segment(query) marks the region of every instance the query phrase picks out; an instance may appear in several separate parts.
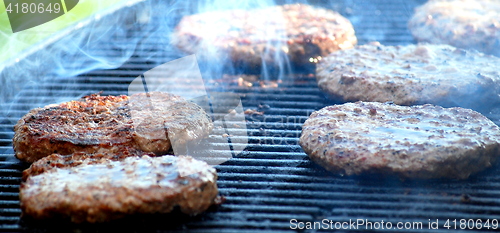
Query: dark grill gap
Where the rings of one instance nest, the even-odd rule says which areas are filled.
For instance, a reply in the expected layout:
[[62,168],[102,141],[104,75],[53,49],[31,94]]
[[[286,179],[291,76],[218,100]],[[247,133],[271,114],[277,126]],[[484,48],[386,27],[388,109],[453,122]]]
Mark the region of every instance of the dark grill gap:
[[[79,226],[57,223],[57,225],[70,229],[81,229],[90,231],[123,230],[190,230],[200,232],[245,232],[250,230],[271,231],[275,232],[290,231],[290,218],[302,221],[320,221],[325,218],[335,221],[346,221],[360,219],[375,221],[407,222],[412,221],[423,222],[423,230],[403,230],[399,232],[428,232],[428,220],[440,219],[440,229],[432,232],[448,232],[443,226],[445,219],[500,219],[500,169],[496,167],[464,181],[444,180],[422,181],[404,181],[389,177],[344,177],[328,173],[310,161],[297,143],[302,124],[311,112],[330,104],[318,90],[313,76],[286,80],[277,88],[261,88],[257,83],[250,88],[229,85],[229,90],[241,95],[244,109],[254,109],[264,111],[264,115],[247,115],[249,143],[245,151],[218,167],[220,193],[228,199],[222,206],[210,209],[207,213],[195,217],[168,215],[140,217],[108,224],[86,225]],[[13,136],[12,128],[16,121],[32,107],[29,103],[38,98],[45,98],[47,102],[62,101],[56,97],[62,93],[75,96],[103,91],[104,95],[126,94],[127,87],[131,80],[154,67],[155,61],[169,61],[168,57],[157,56],[149,60],[141,59],[143,54],[136,54],[125,64],[116,70],[97,70],[70,79],[58,80],[41,86],[27,87],[20,94],[20,99],[12,108],[8,117],[0,120],[0,231],[19,231],[24,230],[42,232],[55,228],[49,224],[21,222],[18,195],[21,172],[27,166],[12,159],[11,140]],[[369,1],[348,1],[328,6],[348,16],[354,23],[360,44],[375,40],[388,45],[414,43],[406,27],[406,22],[414,7],[424,1],[384,1],[375,2]],[[214,154],[222,145],[213,143]],[[223,90],[215,85],[209,86],[212,91]],[[155,44],[147,44],[153,51],[158,49]]]

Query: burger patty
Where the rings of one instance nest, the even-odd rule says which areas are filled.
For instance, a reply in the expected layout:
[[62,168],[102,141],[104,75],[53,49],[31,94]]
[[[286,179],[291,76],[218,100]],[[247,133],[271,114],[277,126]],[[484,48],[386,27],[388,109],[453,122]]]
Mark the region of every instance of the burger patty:
[[440,44],[449,44],[458,47],[468,49],[475,49],[482,52],[495,55],[500,57],[500,2],[497,0],[483,0],[479,1],[471,0],[433,0],[415,9],[415,13],[411,18],[408,25],[411,32],[418,41]]
[[174,45],[188,53],[194,53],[207,56],[212,60],[215,56],[219,59],[229,57],[234,63],[246,65],[254,70],[263,64],[272,65],[287,59],[293,64],[299,66],[316,62],[323,56],[340,49],[348,49],[353,47],[357,41],[353,27],[349,20],[345,18],[338,13],[330,10],[299,4],[292,5],[284,5],[252,10],[234,10],[207,12],[183,17],[175,29],[172,39]]
[[488,119],[479,113],[469,109],[459,108],[445,108],[428,104],[408,107],[391,104],[374,102],[357,102],[330,106],[324,108],[311,114],[308,120],[304,123],[299,143],[312,160],[332,172],[350,175],[356,174],[379,173],[393,174],[410,178],[453,178],[464,179],[492,165],[500,155],[500,128]]
[[23,216],[29,216],[34,219],[61,218],[69,218],[73,222],[103,222],[123,217],[132,214],[159,213],[168,213],[178,206],[183,213],[195,215],[202,212],[217,201],[218,190],[216,184],[217,175],[215,169],[204,162],[196,160],[188,156],[170,156],[154,157],[145,156],[141,157],[130,157],[120,161],[107,161],[96,164],[89,164],[85,162],[76,167],[52,169],[39,175],[30,176],[20,187],[20,199]]
[[383,46],[376,42],[336,52],[324,58],[317,66],[317,79],[320,89],[330,94],[334,98],[351,102],[360,101],[393,102],[400,105],[427,104],[427,103],[445,106],[476,107],[498,101],[498,97],[500,82],[500,73],[496,67],[500,67],[500,58],[473,51],[458,49],[448,45],[434,45],[426,44],[399,46]]
[[131,155],[138,155],[144,152],[152,152],[156,154],[166,154],[173,146],[174,152],[182,152],[188,142],[197,140],[207,136],[213,127],[210,117],[201,107],[176,95],[157,92],[135,94],[131,96],[106,96],[92,95],[84,97],[80,100],[34,109],[20,119],[14,128],[13,146],[18,159],[27,162],[32,162],[54,153],[66,155],[78,152],[87,153],[125,154],[124,150]]

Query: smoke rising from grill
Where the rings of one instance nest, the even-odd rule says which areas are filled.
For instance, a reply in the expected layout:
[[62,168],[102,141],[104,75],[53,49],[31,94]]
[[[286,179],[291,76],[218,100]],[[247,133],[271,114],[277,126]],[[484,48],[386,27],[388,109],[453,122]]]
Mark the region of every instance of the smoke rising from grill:
[[[0,97],[0,122],[14,123],[30,109],[52,103],[67,101],[91,93],[87,90],[79,90],[81,81],[73,76],[97,69],[111,69],[119,67],[136,53],[141,60],[149,61],[149,69],[140,70],[136,73],[141,74],[158,65],[189,55],[176,48],[172,43],[172,33],[183,16],[199,13],[237,9],[250,9],[263,8],[279,4],[289,4],[293,1],[278,1],[266,0],[229,2],[221,0],[197,3],[186,1],[174,1],[170,3],[147,1],[119,9],[107,16],[96,14],[90,22],[78,26],[66,36],[47,46],[39,45],[34,53],[26,57],[20,57],[1,67],[0,82],[3,87]],[[351,20],[355,25],[364,23],[372,17],[382,17],[382,28],[406,23],[387,16],[388,13],[401,14],[401,12],[377,12],[378,8],[374,3],[364,3],[362,7],[353,1],[331,2],[311,1],[297,1],[317,5],[340,12]],[[199,63],[203,79],[217,79],[226,73],[239,74],[243,72],[238,65],[231,64],[227,55],[216,61],[210,60],[210,53],[215,51],[208,51],[208,58]],[[265,55],[271,55],[270,60],[276,61],[273,68],[264,63],[255,72],[261,75],[261,79],[278,79],[286,77],[286,74],[295,71],[287,57],[282,53],[272,53],[268,50]],[[391,42],[391,35],[383,30],[375,30],[371,27],[359,33],[362,44],[372,40],[385,40]],[[269,40],[272,47],[281,47],[279,40]],[[268,33],[268,37],[282,37],[282,33]],[[37,93],[39,89],[50,90],[50,93]],[[408,15],[413,13],[409,10],[402,13]],[[107,77],[90,77],[95,80]],[[371,10],[363,13],[361,8]],[[56,83],[55,87],[45,88]],[[94,92],[102,91],[97,88]],[[408,9],[413,8],[409,4]]]
[[[146,1],[126,6],[118,7],[110,12],[99,12],[91,16],[89,20],[78,24],[59,39],[55,38],[49,38],[46,43],[33,46],[32,51],[24,52],[0,65],[0,84],[3,88],[0,94],[0,124],[7,125],[12,125],[23,115],[31,109],[53,103],[63,102],[78,98],[84,95],[101,91],[97,89],[82,88],[88,80],[99,80],[107,77],[87,75],[82,79],[74,76],[97,69],[111,69],[119,67],[136,53],[142,61],[147,61],[151,67],[143,70],[137,70],[137,75],[142,74],[148,70],[161,64],[189,55],[178,50],[171,42],[171,34],[183,16],[205,12],[238,9],[253,9],[292,3],[309,3],[341,12],[350,12],[355,4],[350,1],[339,3],[335,2],[309,1],[277,1],[269,0],[247,1],[233,1],[215,0],[210,2],[173,1],[168,3],[152,1]],[[226,60],[198,63],[204,80],[220,78],[224,73],[239,74],[239,67],[228,63],[226,56]],[[261,73],[263,79],[277,79],[282,78],[293,70],[283,53],[273,53],[271,59],[277,61],[276,68],[267,67],[266,64],[255,72]],[[273,47],[280,47],[280,42],[271,42]],[[126,94],[126,90],[118,90],[112,93]],[[280,33],[266,35],[280,37]],[[237,133],[226,132],[229,135]],[[4,131],[11,131],[10,127]]]
[[[13,124],[23,115],[31,109],[53,103],[64,102],[101,90],[92,90],[80,89],[82,82],[76,75],[97,69],[111,69],[119,67],[134,54],[139,54],[141,60],[149,61],[152,67],[174,60],[185,55],[170,44],[170,34],[182,16],[204,11],[238,8],[242,9],[266,6],[274,4],[270,1],[252,1],[233,3],[229,4],[223,1],[215,1],[194,6],[192,2],[176,1],[169,3],[160,3],[152,1],[147,1],[134,4],[121,6],[108,12],[98,12],[87,19],[77,24],[72,28],[54,36],[14,56],[9,60],[0,65],[0,84],[2,88],[0,95],[0,127],[7,132],[13,129],[3,128]],[[205,79],[220,77],[224,68],[222,64],[201,64]],[[9,39],[16,40],[16,35],[11,35]],[[30,31],[36,33],[36,27]],[[139,74],[148,70],[139,70]],[[12,136],[6,135],[6,140]],[[6,153],[12,153],[10,148]],[[124,95],[126,90],[121,91]]]
[[[114,12],[104,12],[110,15],[99,12],[73,26],[73,28],[56,33],[51,37],[12,57],[0,66],[2,90],[0,94],[0,105],[3,110],[1,116],[7,116],[17,118],[31,108],[45,105],[49,103],[58,102],[76,98],[87,93],[78,90],[72,85],[77,81],[73,76],[95,69],[106,69],[115,68],[123,64],[133,53],[135,49],[122,40],[132,41],[135,45],[149,29],[146,20],[150,7],[144,3],[131,6],[126,6]],[[57,87],[50,93],[24,93],[30,89],[34,92],[52,83],[58,83],[62,86]],[[37,33],[36,27],[20,36]],[[11,109],[11,107],[22,103],[23,109]],[[42,96],[42,98],[25,99],[32,94],[36,96]],[[19,35],[15,34],[10,37],[14,41]],[[64,79],[64,84],[58,81]]]
[[[152,67],[187,55],[171,45],[171,33],[182,16],[193,14],[199,12],[233,9],[237,8],[242,9],[256,8],[274,5],[272,0],[230,2],[218,0],[215,1],[195,3],[184,1],[174,1],[170,3],[147,1],[129,5],[121,6],[108,12],[98,12],[69,30],[62,32],[63,36],[56,35],[39,44],[33,46],[0,65],[0,83],[3,88],[0,96],[1,118],[7,117],[18,118],[31,108],[43,106],[50,103],[66,101],[89,93],[85,91],[78,91],[74,84],[77,80],[74,76],[96,69],[111,69],[119,67],[135,53],[141,56],[140,58],[150,61]],[[234,72],[234,67],[228,67],[221,63],[199,64],[205,78],[219,78],[224,71]],[[51,85],[59,82],[59,87],[51,93],[32,94],[45,97],[28,99],[29,93],[24,93],[29,85],[31,90],[37,90],[46,85]],[[12,106],[18,105],[22,103],[22,109],[13,109]],[[279,65],[283,69],[290,69],[285,65]],[[16,39],[16,34],[9,38]],[[56,80],[64,80],[64,83]],[[32,32],[36,33],[35,27]]]
[[[50,37],[42,43],[32,46],[27,50],[13,56],[7,61],[0,65],[0,84],[3,88],[0,94],[1,122],[13,123],[32,108],[44,106],[51,103],[63,102],[89,94],[89,90],[79,90],[78,83],[82,80],[74,77],[80,74],[97,69],[111,69],[119,67],[134,54],[149,62],[152,67],[189,55],[177,49],[171,42],[171,34],[183,16],[202,12],[219,11],[235,9],[254,9],[289,3],[288,1],[276,2],[269,0],[229,2],[221,0],[197,3],[186,1],[174,1],[170,3],[151,1],[146,1],[118,7],[107,12],[99,12],[80,22],[70,29]],[[209,61],[211,56],[209,51],[209,58],[199,64],[204,79],[218,79],[225,73],[237,74],[241,71],[238,66],[233,66],[228,62],[227,57],[217,61]],[[267,51],[263,56],[271,56],[268,60],[277,61],[274,69],[265,65],[255,71],[261,73],[264,79],[281,78],[292,69],[286,56],[281,53],[273,53]],[[37,32],[35,27],[26,31],[24,35]],[[271,42],[273,47],[280,47],[280,41]],[[283,37],[280,33],[271,34],[267,37]],[[43,89],[49,89],[51,93],[37,93]],[[11,35],[10,40],[16,40],[16,35]],[[139,74],[147,70],[139,70]],[[97,93],[102,90],[92,90]],[[6,53],[12,53],[10,49]]]

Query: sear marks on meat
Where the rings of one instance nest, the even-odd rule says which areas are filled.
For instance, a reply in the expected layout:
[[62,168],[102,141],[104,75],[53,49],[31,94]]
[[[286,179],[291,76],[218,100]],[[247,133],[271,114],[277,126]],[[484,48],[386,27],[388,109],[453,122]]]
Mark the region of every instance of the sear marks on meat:
[[383,173],[408,178],[453,178],[464,179],[491,166],[500,157],[500,128],[488,119],[479,113],[469,109],[459,108],[445,108],[428,104],[408,107],[374,102],[358,102],[329,106],[311,114],[308,120],[304,123],[299,143],[312,160],[332,172],[341,174],[354,175],[374,173]]
[[32,110],[18,121],[14,128],[15,134],[13,140],[13,144],[17,159],[27,162],[32,162],[54,153],[67,155],[78,152],[90,154],[94,153],[121,154],[125,150],[132,155],[138,155],[144,152],[152,152],[159,155],[167,153],[173,145],[181,152],[188,142],[195,141],[207,136],[213,127],[210,117],[201,107],[176,95],[157,92],[135,94],[131,96],[109,96],[91,95],[75,101],[52,105]]
[[69,218],[74,223],[89,222],[105,222],[132,214],[159,213],[168,213],[177,205],[183,213],[194,215],[204,211],[218,200],[216,183],[217,175],[215,169],[204,162],[196,160],[188,156],[166,156],[158,157],[130,157],[120,161],[107,160],[96,164],[86,159],[79,166],[51,169],[39,175],[29,176],[20,189],[20,199],[23,216],[28,216],[34,219],[61,218]]

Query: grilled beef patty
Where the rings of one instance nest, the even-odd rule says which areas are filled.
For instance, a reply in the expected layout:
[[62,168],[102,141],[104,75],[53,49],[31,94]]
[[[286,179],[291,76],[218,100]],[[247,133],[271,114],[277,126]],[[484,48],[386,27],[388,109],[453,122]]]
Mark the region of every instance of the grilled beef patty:
[[329,106],[311,114],[308,120],[304,123],[299,143],[312,160],[332,172],[350,175],[356,174],[377,173],[393,174],[410,178],[455,178],[464,179],[492,165],[500,155],[500,128],[488,119],[479,113],[469,109],[459,108],[445,108],[428,104],[410,107],[374,102],[358,102]]
[[372,43],[347,50],[338,51],[324,58],[317,66],[317,79],[320,89],[330,94],[333,98],[348,102],[363,101],[370,101],[383,102],[392,101],[397,104],[402,105],[425,104],[429,103],[444,106],[456,106],[472,108],[476,109],[499,101],[498,96],[500,84],[500,74],[497,69],[500,65],[500,58],[483,54],[478,52],[458,49],[448,45],[433,45],[427,44],[400,46],[384,46],[377,43]]
[[235,10],[208,12],[183,17],[177,26],[172,38],[173,44],[185,52],[206,56],[210,59],[216,58],[221,59],[227,57],[240,67],[247,66],[254,70],[258,70],[264,64],[271,67],[281,61],[286,60],[297,66],[302,66],[315,62],[323,56],[340,49],[348,49],[353,47],[357,42],[353,27],[348,19],[333,11],[300,4],[294,4],[247,10]]
[[166,154],[174,146],[174,152],[181,152],[187,142],[197,140],[207,136],[213,127],[210,117],[201,107],[176,95],[157,92],[135,94],[131,96],[106,96],[92,95],[84,97],[80,100],[34,109],[20,119],[14,128],[15,134],[13,140],[13,144],[17,159],[27,162],[32,162],[54,153],[66,155],[78,152],[89,153],[123,154],[124,149],[131,155],[138,155],[144,152],[152,152],[156,154]]
[[217,175],[215,169],[204,162],[196,160],[188,156],[170,156],[154,157],[145,156],[141,157],[130,157],[120,161],[105,161],[95,164],[85,159],[80,165],[73,167],[50,169],[41,174],[31,176],[21,185],[20,192],[21,207],[23,215],[36,219],[59,218],[69,218],[73,222],[103,222],[123,217],[132,214],[157,213],[167,213],[177,206],[186,214],[197,214],[202,212],[217,201],[218,190],[216,184]]
[[433,0],[415,9],[415,13],[411,18],[408,25],[411,32],[418,41],[439,44],[449,44],[460,48],[471,49],[475,49],[484,53],[500,56],[500,2],[497,0],[483,0],[479,1],[473,0]]

